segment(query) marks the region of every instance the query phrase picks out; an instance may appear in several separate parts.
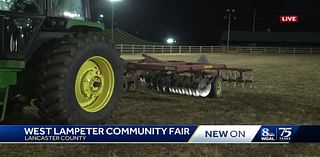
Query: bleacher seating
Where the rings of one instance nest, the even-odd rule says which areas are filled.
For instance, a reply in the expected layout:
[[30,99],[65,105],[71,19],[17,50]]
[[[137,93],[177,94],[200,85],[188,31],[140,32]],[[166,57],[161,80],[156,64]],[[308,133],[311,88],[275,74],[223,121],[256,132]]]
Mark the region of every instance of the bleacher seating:
[[[152,42],[145,40],[142,39],[134,36],[125,31],[119,29],[115,29],[114,32],[114,43],[117,44],[128,44],[145,45],[160,45],[161,43]],[[105,33],[111,40],[111,31],[110,29],[106,29],[105,32]]]

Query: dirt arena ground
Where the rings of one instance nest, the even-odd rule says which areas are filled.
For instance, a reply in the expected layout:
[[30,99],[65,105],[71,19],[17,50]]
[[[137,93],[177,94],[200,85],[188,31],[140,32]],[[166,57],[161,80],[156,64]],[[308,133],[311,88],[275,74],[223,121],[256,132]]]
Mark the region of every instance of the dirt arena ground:
[[[206,99],[160,93],[143,88],[136,91],[125,93],[121,102],[120,107],[113,116],[110,124],[134,124],[138,125],[145,124],[169,124],[263,124],[320,124],[320,55],[262,55],[240,54],[208,54],[209,61],[213,63],[224,63],[231,67],[237,67],[250,68],[254,69],[255,86],[254,89],[237,89],[229,88],[225,89],[223,98],[217,99]],[[122,156],[176,156],[180,157],[203,156],[295,156],[318,156],[320,153],[320,144],[295,144],[291,145],[0,145],[0,156],[35,156],[37,153],[40,156],[111,156],[115,157]],[[34,107],[27,107],[22,114],[14,114],[8,115],[7,120],[4,124],[41,124],[41,120],[38,116]],[[185,54],[165,55],[159,54],[154,56],[161,59],[168,60],[182,60],[195,62],[200,55],[198,54]],[[137,59],[142,57],[139,55],[123,55],[122,57],[126,59]]]

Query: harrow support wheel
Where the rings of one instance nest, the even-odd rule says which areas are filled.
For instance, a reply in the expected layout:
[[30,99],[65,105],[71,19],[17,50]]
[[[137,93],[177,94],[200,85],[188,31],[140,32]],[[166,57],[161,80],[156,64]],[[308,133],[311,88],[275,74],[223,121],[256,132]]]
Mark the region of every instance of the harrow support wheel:
[[210,93],[208,97],[213,98],[218,98],[222,97],[223,87],[223,79],[221,77],[217,77],[212,81],[211,86],[212,87]]

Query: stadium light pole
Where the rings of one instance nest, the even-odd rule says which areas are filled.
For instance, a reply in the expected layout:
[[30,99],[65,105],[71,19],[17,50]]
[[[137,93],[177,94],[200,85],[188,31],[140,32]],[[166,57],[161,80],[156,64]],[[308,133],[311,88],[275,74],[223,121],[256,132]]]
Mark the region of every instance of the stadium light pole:
[[227,15],[228,13],[227,17],[225,15],[225,19],[227,18],[228,20],[228,28],[227,43],[227,51],[229,50],[230,42],[231,27],[231,20],[232,18],[235,20],[238,18],[234,16],[234,17],[231,16],[237,11],[234,9],[226,9]]
[[256,26],[256,9],[254,7],[253,14],[253,30],[252,28],[253,32],[255,32]]
[[115,10],[114,3],[123,1],[121,0],[109,0],[110,4],[111,3],[112,10],[112,14],[111,17],[112,15],[111,20],[111,41],[114,42],[114,26],[115,14]]

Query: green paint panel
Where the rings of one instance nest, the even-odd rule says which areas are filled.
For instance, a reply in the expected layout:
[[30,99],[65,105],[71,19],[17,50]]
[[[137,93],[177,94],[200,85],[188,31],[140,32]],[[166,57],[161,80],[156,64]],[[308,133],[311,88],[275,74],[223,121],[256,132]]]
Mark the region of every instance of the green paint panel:
[[104,24],[95,22],[86,21],[73,19],[69,19],[67,23],[67,29],[71,29],[73,27],[90,27],[99,29],[104,30],[105,28],[104,29]]
[[23,69],[25,67],[25,63],[23,61],[9,60],[0,60],[0,69]]
[[21,71],[25,68],[25,64],[24,61],[10,60],[0,60],[0,121],[3,121],[5,117],[6,109],[7,105],[8,93],[10,84],[11,85],[15,85],[17,82],[17,73]]
[[17,80],[17,72],[22,71],[25,66],[25,63],[23,61],[7,60],[0,60],[0,86],[2,86],[15,85]]
[[17,81],[16,76],[17,78],[17,72],[4,72],[0,71],[0,85],[15,85]]

